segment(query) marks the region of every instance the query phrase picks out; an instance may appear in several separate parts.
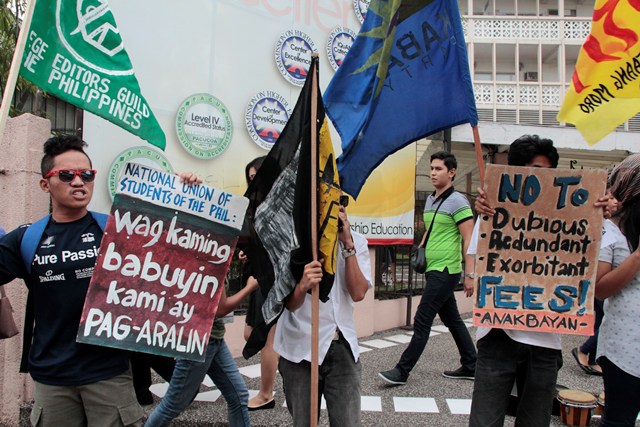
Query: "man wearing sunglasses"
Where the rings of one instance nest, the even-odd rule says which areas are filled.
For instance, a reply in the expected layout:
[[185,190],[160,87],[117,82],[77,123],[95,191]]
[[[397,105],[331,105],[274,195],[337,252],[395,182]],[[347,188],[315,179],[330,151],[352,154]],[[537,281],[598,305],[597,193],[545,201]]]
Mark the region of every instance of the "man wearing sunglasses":
[[[35,382],[35,400],[30,419],[33,426],[115,426],[142,425],[143,412],[136,400],[129,367],[129,353],[119,350],[77,343],[76,338],[83,305],[102,238],[105,216],[88,211],[87,207],[92,197],[96,173],[84,148],[87,144],[75,136],[51,137],[44,145],[44,155],[41,162],[41,189],[51,197],[52,214],[29,226],[22,226],[0,239],[0,284],[5,284],[16,278],[22,278],[29,289],[25,327],[24,350],[22,370],[28,370]],[[180,176],[182,182],[196,183],[198,178],[189,174]],[[35,253],[30,252],[24,247],[31,247]]]

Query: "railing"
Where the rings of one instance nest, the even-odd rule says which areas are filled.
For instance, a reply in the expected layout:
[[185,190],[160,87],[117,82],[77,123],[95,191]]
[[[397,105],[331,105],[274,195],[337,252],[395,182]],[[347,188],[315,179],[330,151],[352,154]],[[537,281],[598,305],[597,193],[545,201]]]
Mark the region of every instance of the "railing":
[[[474,82],[474,93],[480,121],[542,126],[558,126],[562,125],[555,119],[561,106],[564,93],[568,90],[569,86],[565,87],[559,83],[503,82]],[[640,112],[620,126],[619,130],[631,132],[640,132]]]
[[490,41],[503,40],[538,41],[570,41],[583,42],[589,34],[592,21],[588,18],[571,18],[541,17],[535,18],[482,16],[465,16],[462,21],[464,34],[467,41],[490,40]]
[[[411,271],[410,258],[412,248],[409,246],[380,246],[376,248],[376,262],[374,274],[375,292],[375,299],[383,300],[388,299],[406,298],[410,295],[415,296],[421,295],[426,284],[425,275]],[[460,282],[455,290],[463,289],[462,276]]]
[[524,82],[503,82],[497,83],[481,82],[483,83],[475,82],[474,89],[476,104],[480,105],[521,106],[536,106],[560,108],[562,95],[569,88],[564,88],[558,83],[544,84]]
[[412,295],[421,295],[425,281],[423,274],[418,274],[410,270],[410,264],[411,246],[378,246],[376,249],[376,263],[374,272],[375,296],[376,299],[390,299],[406,297],[411,290]]

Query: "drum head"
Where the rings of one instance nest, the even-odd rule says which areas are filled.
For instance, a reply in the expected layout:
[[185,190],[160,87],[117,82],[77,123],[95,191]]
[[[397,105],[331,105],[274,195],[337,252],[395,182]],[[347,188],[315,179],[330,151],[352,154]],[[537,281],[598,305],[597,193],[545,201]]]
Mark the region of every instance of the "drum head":
[[589,393],[583,391],[577,390],[569,390],[561,390],[558,394],[559,400],[564,401],[570,403],[581,405],[586,405],[595,404],[596,400],[595,396]]

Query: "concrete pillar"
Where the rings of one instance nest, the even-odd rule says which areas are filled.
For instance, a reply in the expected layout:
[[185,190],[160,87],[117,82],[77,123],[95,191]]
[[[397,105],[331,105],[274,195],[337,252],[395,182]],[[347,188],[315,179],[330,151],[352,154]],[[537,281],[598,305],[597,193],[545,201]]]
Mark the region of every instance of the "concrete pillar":
[[[42,148],[44,141],[50,136],[51,126],[49,120],[37,117],[30,114],[25,114],[16,118],[9,119],[4,137],[0,143],[0,223],[8,232],[21,224],[33,222],[49,212],[49,196],[39,189],[40,171],[40,162],[43,153]],[[19,425],[20,404],[33,400],[33,391],[31,379],[28,375],[18,373],[22,346],[22,333],[14,337],[0,342],[0,425],[15,426]],[[19,330],[23,328],[27,290],[22,280],[16,280],[4,286],[14,310],[14,317]]]

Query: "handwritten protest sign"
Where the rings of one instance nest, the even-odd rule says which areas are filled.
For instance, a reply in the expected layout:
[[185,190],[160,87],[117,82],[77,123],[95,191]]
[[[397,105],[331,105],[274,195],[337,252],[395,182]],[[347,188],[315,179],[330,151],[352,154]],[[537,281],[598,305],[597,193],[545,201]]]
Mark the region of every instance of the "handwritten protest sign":
[[213,321],[224,285],[224,279],[232,257],[248,203],[246,198],[204,185],[190,186],[180,183],[178,176],[135,163],[128,163],[118,183],[118,188],[103,237],[98,258],[86,298],[77,338],[77,342],[93,344],[201,361],[204,357]]
[[511,329],[586,335],[592,335],[594,319],[593,305],[596,270],[602,226],[602,210],[594,207],[594,202],[605,193],[606,170],[563,170],[489,165],[487,169],[486,190],[489,203],[495,207],[496,215],[481,222],[476,257],[476,298],[473,316],[475,325]]

